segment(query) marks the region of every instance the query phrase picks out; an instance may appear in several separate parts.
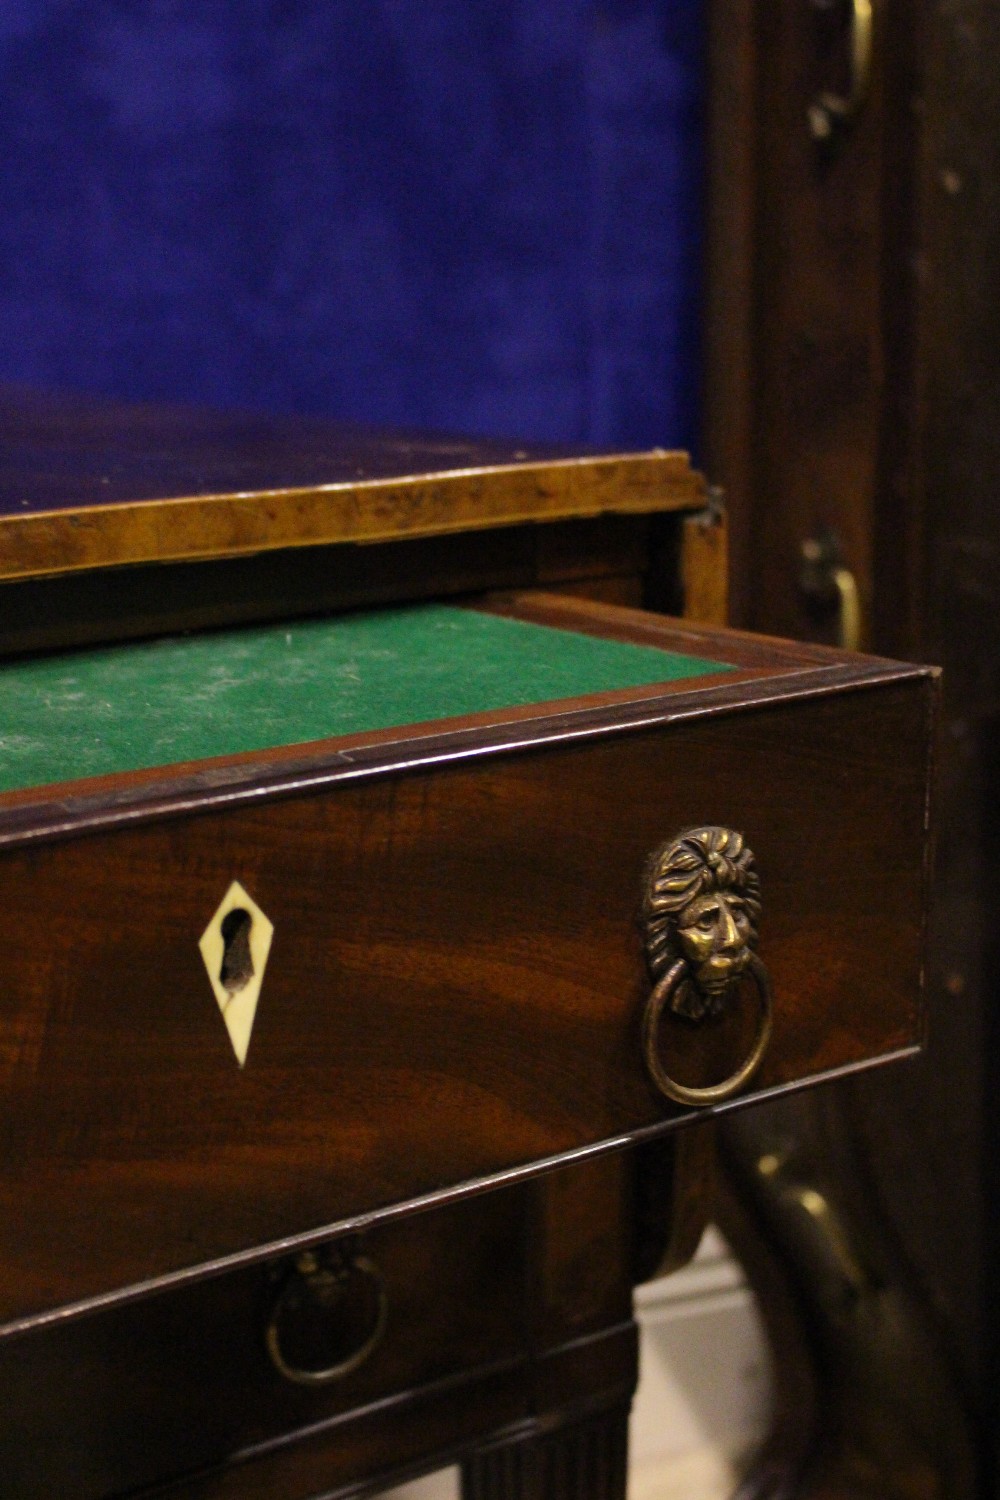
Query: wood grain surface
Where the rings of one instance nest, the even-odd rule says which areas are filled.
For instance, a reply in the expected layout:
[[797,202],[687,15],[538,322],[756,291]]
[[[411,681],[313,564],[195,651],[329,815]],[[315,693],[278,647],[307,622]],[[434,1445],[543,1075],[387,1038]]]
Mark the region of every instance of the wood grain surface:
[[[825,693],[657,725],[633,724],[617,703],[605,711],[602,733],[422,767],[393,750],[377,775],[227,807],[188,801],[186,812],[38,844],[15,842],[3,857],[0,932],[7,998],[0,1033],[0,1254],[3,1320],[8,1324],[327,1230],[380,1212],[535,1170],[543,1163],[675,1126],[685,1115],[658,1097],[643,1072],[638,1027],[648,988],[636,920],[643,867],[651,848],[686,826],[711,820],[742,828],[757,855],[765,888],[761,946],[777,995],[774,1041],[749,1098],[909,1049],[919,1043],[930,677],[913,668],[900,680]],[[233,878],[239,878],[276,927],[246,1069],[237,1068],[196,948],[198,938]],[[680,1048],[692,1082],[725,1075],[745,1049],[751,1017]]]
[[[0,1342],[0,1377],[7,1397],[0,1423],[0,1462],[5,1500],[49,1500],[58,1494],[93,1500],[170,1481],[207,1484],[210,1492],[246,1495],[258,1472],[280,1476],[284,1500],[296,1495],[292,1476],[310,1462],[329,1484],[392,1473],[423,1457],[433,1436],[451,1445],[472,1436],[483,1442],[584,1410],[605,1399],[626,1400],[636,1376],[631,1310],[633,1162],[618,1152],[526,1183],[390,1222],[351,1242],[351,1253],[365,1255],[382,1277],[388,1308],[384,1336],[357,1370],[322,1387],[303,1387],[280,1377],[265,1351],[265,1327],[292,1260],[288,1256]],[[302,1442],[303,1452],[288,1460],[290,1439]],[[421,1420],[426,1428],[424,1449],[414,1442]]]
[[0,403],[5,442],[0,460],[0,578],[12,579],[155,562],[242,556],[283,548],[421,537],[609,513],[636,514],[700,508],[706,487],[685,454],[663,450],[607,454],[369,431],[323,421],[121,406],[93,401],[7,395]]

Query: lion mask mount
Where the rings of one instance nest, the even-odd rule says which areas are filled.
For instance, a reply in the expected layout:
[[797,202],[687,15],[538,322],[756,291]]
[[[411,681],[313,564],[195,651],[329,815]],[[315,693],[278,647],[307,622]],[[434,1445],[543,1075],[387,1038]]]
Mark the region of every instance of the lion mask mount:
[[753,855],[740,832],[720,827],[706,826],[689,830],[660,848],[651,858],[646,878],[643,923],[648,966],[655,982],[679,964],[686,970],[685,980],[674,987],[670,1008],[687,1019],[698,1020],[721,1013],[747,967],[757,942],[760,913],[760,883]]

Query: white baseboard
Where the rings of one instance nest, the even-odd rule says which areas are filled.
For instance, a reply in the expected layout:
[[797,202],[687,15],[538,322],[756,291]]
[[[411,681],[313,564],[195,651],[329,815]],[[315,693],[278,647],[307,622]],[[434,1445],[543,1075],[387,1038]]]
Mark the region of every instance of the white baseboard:
[[744,1454],[759,1444],[769,1422],[771,1381],[767,1351],[758,1311],[741,1269],[718,1232],[709,1229],[693,1262],[680,1272],[637,1289],[636,1310],[641,1331],[639,1387],[633,1409],[630,1446],[633,1471],[692,1455],[716,1454],[729,1465],[734,1454]]
[[[738,1484],[745,1461],[744,1455],[727,1456],[716,1449],[702,1449],[665,1459],[653,1464],[631,1466],[629,1474],[629,1500],[730,1500]],[[434,1500],[429,1494],[425,1500]]]

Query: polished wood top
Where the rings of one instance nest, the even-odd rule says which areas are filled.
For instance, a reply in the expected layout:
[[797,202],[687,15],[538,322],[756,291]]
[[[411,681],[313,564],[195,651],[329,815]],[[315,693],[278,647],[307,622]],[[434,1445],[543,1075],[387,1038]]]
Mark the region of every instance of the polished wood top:
[[240,556],[281,548],[345,542],[369,542],[605,514],[639,514],[696,507],[704,500],[705,482],[682,453],[659,450],[635,454],[602,453],[369,430],[320,420],[154,407],[129,407],[92,398],[9,393],[0,396],[0,580],[140,563]]

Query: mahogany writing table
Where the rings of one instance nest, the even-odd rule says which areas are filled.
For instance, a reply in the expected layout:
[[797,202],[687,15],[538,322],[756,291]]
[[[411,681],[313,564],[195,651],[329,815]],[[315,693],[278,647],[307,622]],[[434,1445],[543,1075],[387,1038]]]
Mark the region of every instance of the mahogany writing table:
[[682,455],[545,455],[344,435],[308,425],[26,402],[9,404],[0,558],[8,659],[0,670],[0,944],[4,973],[0,1011],[0,1368],[7,1398],[0,1424],[0,1467],[9,1496],[313,1497],[348,1494],[460,1457],[467,1496],[620,1496],[636,1358],[631,1285],[696,1239],[699,1120],[769,1094],[911,1052],[919,1043],[929,750],[935,683],[930,670],[764,640],[605,601],[608,597],[713,611],[720,592],[703,560],[721,552],[721,522]]

